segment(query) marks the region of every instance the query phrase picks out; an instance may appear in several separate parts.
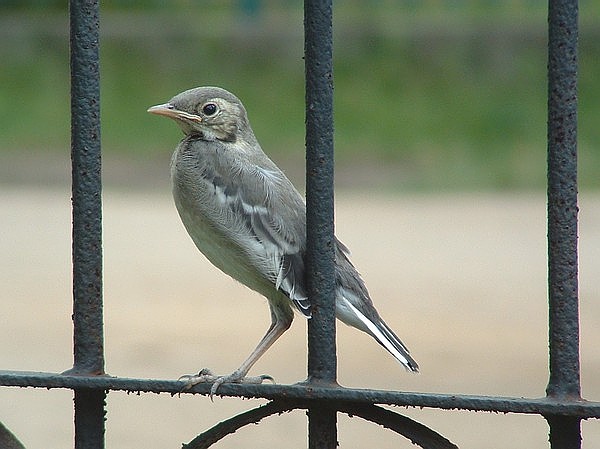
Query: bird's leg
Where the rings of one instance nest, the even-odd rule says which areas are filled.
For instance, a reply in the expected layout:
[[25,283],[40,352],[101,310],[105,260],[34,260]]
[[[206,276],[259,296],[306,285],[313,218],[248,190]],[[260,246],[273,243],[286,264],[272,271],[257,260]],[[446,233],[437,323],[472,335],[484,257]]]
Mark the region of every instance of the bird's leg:
[[179,378],[180,382],[185,380],[186,384],[183,390],[187,390],[200,383],[212,383],[210,394],[211,399],[222,383],[244,383],[259,384],[266,380],[274,381],[272,377],[268,375],[264,375],[253,377],[246,377],[246,375],[251,368],[258,360],[287,329],[289,329],[293,319],[293,313],[289,307],[285,308],[275,307],[271,306],[271,324],[266,333],[257,346],[249,356],[236,371],[226,376],[215,376],[210,370],[204,369],[200,371],[197,375],[185,375]]

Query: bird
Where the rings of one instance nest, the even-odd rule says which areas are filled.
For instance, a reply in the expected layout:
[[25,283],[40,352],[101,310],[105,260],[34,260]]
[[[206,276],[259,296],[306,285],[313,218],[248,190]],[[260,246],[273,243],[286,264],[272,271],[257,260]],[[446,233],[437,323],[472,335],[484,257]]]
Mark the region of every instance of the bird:
[[[216,376],[206,368],[197,374],[181,376],[188,388],[201,382],[212,382],[211,397],[223,383],[260,383],[265,380],[274,380],[269,376],[247,377],[248,372],[257,361],[290,326],[296,312],[310,320],[311,309],[305,279],[306,229],[306,209],[304,198],[280,169],[263,151],[251,127],[245,107],[235,95],[222,88],[209,86],[189,89],[173,97],[166,103],[150,107],[147,112],[173,119],[185,134],[172,155],[170,168],[172,192],[176,208],[186,230],[197,247],[211,263],[227,275],[267,298],[272,321],[265,335],[239,368],[229,375]],[[419,367],[404,344],[381,317],[374,306],[364,281],[350,260],[348,248],[335,237],[335,289],[336,317],[344,323],[370,335],[410,372],[418,372]]]

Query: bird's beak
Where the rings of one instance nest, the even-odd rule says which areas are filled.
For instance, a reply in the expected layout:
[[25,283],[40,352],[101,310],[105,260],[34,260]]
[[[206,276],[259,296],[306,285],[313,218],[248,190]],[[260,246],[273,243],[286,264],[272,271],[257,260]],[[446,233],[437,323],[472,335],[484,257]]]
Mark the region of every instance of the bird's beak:
[[154,114],[163,116],[178,120],[198,122],[202,122],[202,117],[179,110],[169,103],[164,104],[156,105],[149,108],[147,112]]
[[147,112],[158,115],[161,115],[173,118],[177,118],[177,110],[174,106],[169,103],[164,103],[166,104],[161,104],[150,107]]

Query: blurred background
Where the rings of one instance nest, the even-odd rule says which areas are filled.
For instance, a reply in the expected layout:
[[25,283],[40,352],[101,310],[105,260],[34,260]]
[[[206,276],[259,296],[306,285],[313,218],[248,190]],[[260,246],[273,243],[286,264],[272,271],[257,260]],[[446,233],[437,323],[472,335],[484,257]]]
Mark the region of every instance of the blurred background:
[[[526,0],[416,1],[369,0],[340,2],[335,8],[335,109],[336,149],[340,183],[347,167],[361,166],[384,171],[378,176],[350,176],[350,180],[397,189],[542,189],[545,181],[546,119],[546,2]],[[218,85],[233,91],[245,102],[255,131],[267,152],[277,160],[302,165],[304,132],[302,11],[301,2],[274,0],[209,1],[109,0],[102,3],[101,24],[102,139],[106,158],[165,159],[175,134],[171,123],[150,119],[144,112],[149,105],[163,102],[182,90],[200,85]],[[25,150],[45,158],[63,154],[69,146],[69,102],[68,21],[64,0],[3,0],[0,21],[0,120],[0,151],[3,157],[19,158]],[[600,69],[600,3],[590,0],[581,3],[579,143],[582,187],[599,186],[600,148],[600,86],[596,80]],[[21,174],[5,168],[3,179]]]
[[[423,368],[419,376],[406,375],[371,339],[341,325],[338,329],[340,383],[353,387],[533,397],[543,396],[547,379],[545,210],[547,3],[530,0],[348,0],[334,4],[334,48],[337,235],[348,245],[382,315],[405,341]],[[303,14],[301,2],[278,0],[108,0],[101,2],[101,78],[104,203],[105,303],[107,373],[117,376],[171,378],[208,366],[220,374],[232,371],[246,357],[268,326],[267,303],[212,268],[195,250],[179,221],[169,195],[168,162],[181,133],[172,122],[145,114],[147,108],[191,87],[216,84],[234,92],[245,103],[255,132],[264,149],[302,190],[304,182],[304,109]],[[5,306],[0,327],[1,369],[63,371],[71,365],[69,44],[68,15],[65,0],[0,0],[0,299]],[[600,278],[600,126],[600,2],[581,0],[579,57],[580,269],[583,395],[599,400]],[[108,398],[107,448],[176,447],[217,422],[261,403],[231,399],[145,395],[137,397],[112,392]],[[394,409],[436,429],[463,448],[546,448],[547,426],[541,417]],[[71,392],[0,389],[0,420],[30,448],[71,447]],[[272,418],[224,440],[215,447],[306,447],[305,415],[298,412]],[[252,373],[269,373],[282,383],[298,382],[306,376],[306,325],[298,318],[293,327],[259,362]],[[360,420],[340,417],[340,447],[414,447],[400,437]],[[600,423],[583,422],[585,448],[600,446]]]

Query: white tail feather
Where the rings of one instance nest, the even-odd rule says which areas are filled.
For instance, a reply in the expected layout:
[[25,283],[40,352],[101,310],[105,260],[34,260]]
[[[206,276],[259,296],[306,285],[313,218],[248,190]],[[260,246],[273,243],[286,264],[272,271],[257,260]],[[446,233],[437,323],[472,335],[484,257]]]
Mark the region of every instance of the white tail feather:
[[[377,324],[374,323],[368,318],[349,301],[345,298],[343,298],[345,304],[368,330],[369,335],[370,334],[403,365],[410,371],[418,371],[418,367],[415,361],[408,355],[408,351],[404,345],[400,341],[392,342],[386,334],[391,331],[386,332],[382,331]],[[399,345],[406,353],[406,355],[401,352],[398,348]]]

